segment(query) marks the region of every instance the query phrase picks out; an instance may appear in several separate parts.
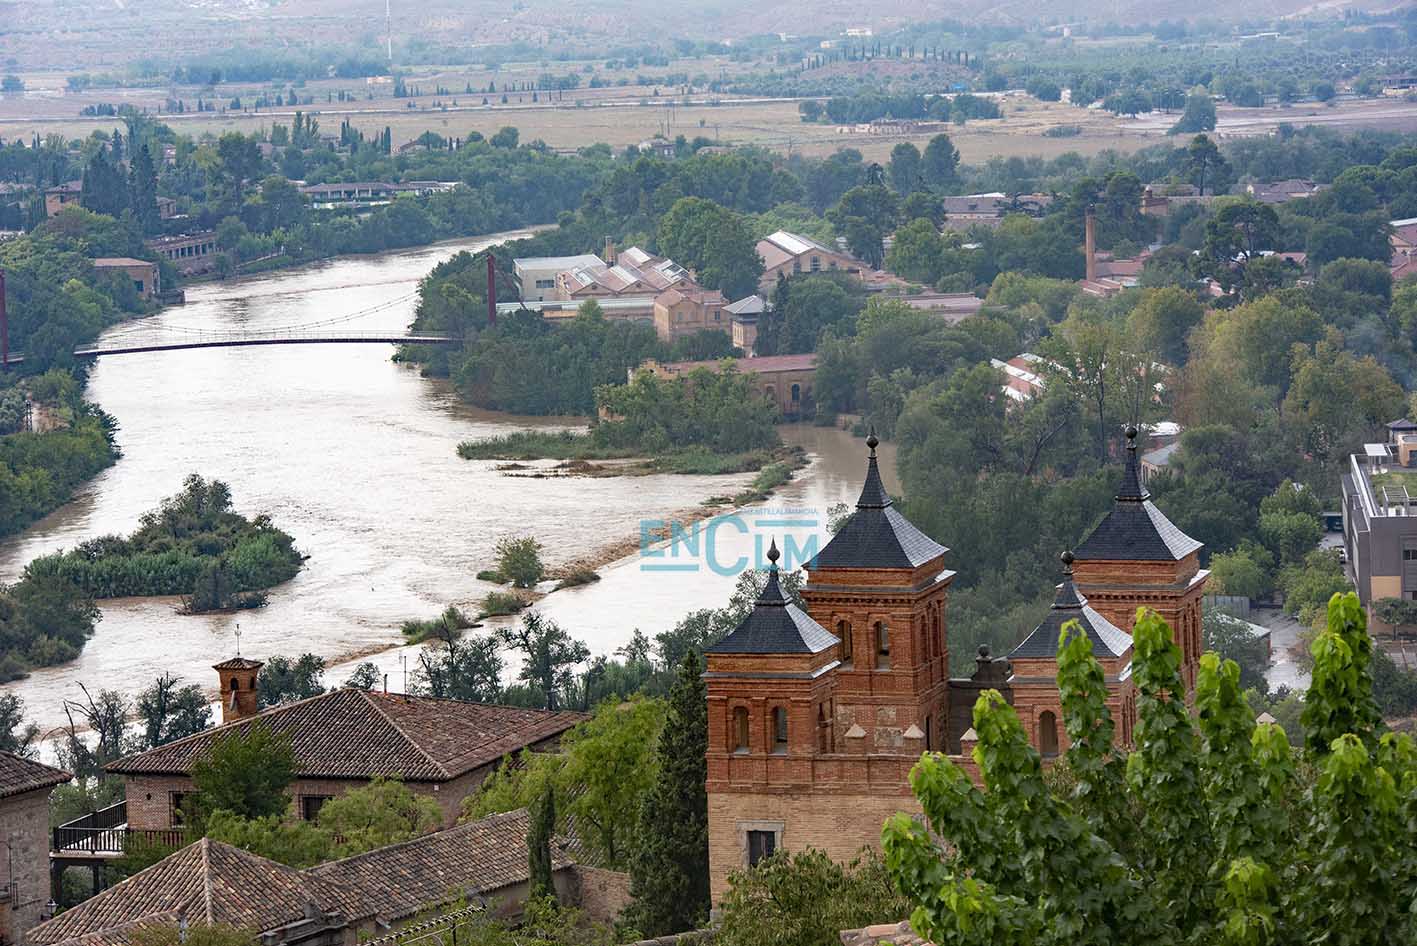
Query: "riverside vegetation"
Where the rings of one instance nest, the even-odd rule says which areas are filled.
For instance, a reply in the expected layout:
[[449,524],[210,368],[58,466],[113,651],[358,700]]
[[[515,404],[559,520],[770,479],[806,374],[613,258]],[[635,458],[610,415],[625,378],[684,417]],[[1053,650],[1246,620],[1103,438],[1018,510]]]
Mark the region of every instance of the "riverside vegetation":
[[[303,562],[290,537],[262,515],[250,520],[232,511],[230,492],[224,483],[192,474],[184,482],[182,491],[142,517],[139,529],[129,537],[107,536],[85,542],[73,550],[39,557],[28,564],[20,581],[3,593],[14,609],[9,623],[0,609],[2,660],[13,668],[21,664],[46,665],[74,658],[92,629],[92,621],[81,620],[86,615],[96,619],[93,599],[130,596],[184,595],[183,607],[188,613],[259,606],[265,602],[264,590],[294,577]],[[50,602],[46,605],[33,604],[37,595]]]

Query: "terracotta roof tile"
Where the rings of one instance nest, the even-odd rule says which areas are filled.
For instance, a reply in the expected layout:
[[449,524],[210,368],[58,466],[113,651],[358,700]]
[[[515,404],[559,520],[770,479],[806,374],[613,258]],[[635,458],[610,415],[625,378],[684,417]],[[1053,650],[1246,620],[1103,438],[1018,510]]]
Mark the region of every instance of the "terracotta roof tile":
[[109,771],[121,774],[187,774],[196,760],[206,755],[217,740],[232,732],[245,732],[258,723],[268,726],[274,733],[290,735],[299,777],[364,779],[379,775],[410,781],[447,781],[525,747],[553,738],[586,718],[583,714],[519,708],[343,689],[268,710],[254,717],[224,725],[146,752],[125,757],[108,765]]
[[[527,836],[531,821],[526,809],[492,816],[313,868],[309,874],[358,890],[363,902],[374,907],[384,922],[396,922],[430,907],[464,895],[485,894],[529,880]],[[552,868],[557,871],[574,863],[562,846],[552,844]]]
[[69,772],[6,752],[0,752],[0,798],[7,797],[31,791],[50,788],[71,780],[72,776]]
[[27,941],[36,944],[52,944],[113,930],[117,933],[142,921],[186,919],[190,923],[232,926],[259,932],[304,919],[311,904],[323,912],[340,914],[349,922],[372,917],[376,912],[356,889],[291,868],[206,837],[27,932]]

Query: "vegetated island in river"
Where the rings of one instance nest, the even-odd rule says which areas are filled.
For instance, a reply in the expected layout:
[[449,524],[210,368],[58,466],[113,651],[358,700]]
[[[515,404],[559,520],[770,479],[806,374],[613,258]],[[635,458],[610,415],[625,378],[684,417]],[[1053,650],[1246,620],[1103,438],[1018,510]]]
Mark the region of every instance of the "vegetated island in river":
[[[784,447],[776,431],[776,409],[755,391],[749,379],[728,365],[718,373],[701,368],[684,377],[665,379],[643,370],[626,385],[604,385],[596,388],[597,419],[587,433],[530,431],[460,443],[457,453],[465,459],[510,460],[556,459],[566,461],[561,468],[567,473],[590,475],[635,475],[655,472],[710,475],[760,471],[751,489],[734,497],[734,502],[751,502],[787,480],[804,461],[801,449]],[[598,466],[590,461],[632,459],[638,462]]]
[[303,562],[292,537],[275,526],[265,514],[249,519],[233,511],[229,486],[191,473],[184,481],[182,490],[142,517],[139,529],[129,537],[103,536],[81,544],[74,549],[37,558],[26,567],[26,576],[61,577],[96,599],[136,596],[182,595],[182,612],[191,614],[259,607],[266,602],[265,590],[296,576]]

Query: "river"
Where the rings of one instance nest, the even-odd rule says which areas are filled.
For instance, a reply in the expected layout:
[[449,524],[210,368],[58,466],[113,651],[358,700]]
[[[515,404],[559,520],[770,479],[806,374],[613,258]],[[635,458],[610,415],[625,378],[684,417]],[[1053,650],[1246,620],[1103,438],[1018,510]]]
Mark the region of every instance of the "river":
[[[326,684],[340,684],[360,659],[376,661],[399,690],[417,649],[400,646],[399,624],[407,618],[434,616],[450,603],[470,609],[495,586],[476,580],[502,536],[533,535],[543,543],[548,564],[566,562],[642,531],[640,525],[742,487],[752,476],[657,476],[613,478],[516,477],[495,471],[496,463],[458,459],[458,441],[531,427],[578,425],[577,418],[524,418],[475,410],[461,404],[448,386],[393,362],[388,345],[297,345],[212,349],[100,358],[90,377],[89,396],[118,419],[122,459],[82,488],[73,501],[0,546],[0,581],[13,580],[32,558],[97,536],[128,532],[192,471],[228,482],[240,512],[270,514],[309,558],[298,577],[272,591],[266,608],[226,615],[178,616],[173,599],[122,599],[102,602],[102,621],[79,659],[6,686],[24,698],[28,716],[47,731],[64,723],[63,700],[81,698],[79,684],[135,695],[165,670],[215,691],[214,662],[239,651],[253,657],[311,652],[331,661]],[[864,472],[864,445],[841,430],[784,426],[783,439],[806,447],[813,462],[766,504],[700,527],[698,549],[685,540],[653,557],[630,556],[603,568],[601,582],[549,594],[537,606],[599,654],[611,653],[639,629],[652,636],[692,610],[725,604],[742,561],[784,535],[804,550],[825,537],[825,508],[854,499]],[[412,322],[417,281],[439,262],[464,249],[475,250],[514,234],[336,261],[192,288],[185,304],[110,330],[104,340],[172,340],[185,330],[244,331],[304,325],[352,313],[366,313],[342,328],[400,332]],[[882,466],[893,491],[894,456],[884,452]]]

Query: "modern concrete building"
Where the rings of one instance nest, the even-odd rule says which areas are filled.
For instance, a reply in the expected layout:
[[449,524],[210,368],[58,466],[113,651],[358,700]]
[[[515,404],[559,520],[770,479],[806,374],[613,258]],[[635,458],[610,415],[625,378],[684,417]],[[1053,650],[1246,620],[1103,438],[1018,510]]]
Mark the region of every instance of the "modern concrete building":
[[1364,452],[1349,457],[1349,467],[1342,477],[1342,516],[1344,544],[1349,569],[1361,601],[1367,606],[1385,598],[1417,599],[1417,432],[1404,420],[1389,425],[1389,442],[1365,444]]
[[559,273],[579,268],[602,265],[602,261],[593,254],[581,254],[572,256],[516,258],[513,262],[513,270],[521,288],[522,301],[539,301],[557,298],[557,277]]
[[192,233],[147,240],[146,245],[162,258],[172,263],[181,274],[188,275],[210,271],[214,267],[217,254],[216,236],[214,231],[201,231]]

